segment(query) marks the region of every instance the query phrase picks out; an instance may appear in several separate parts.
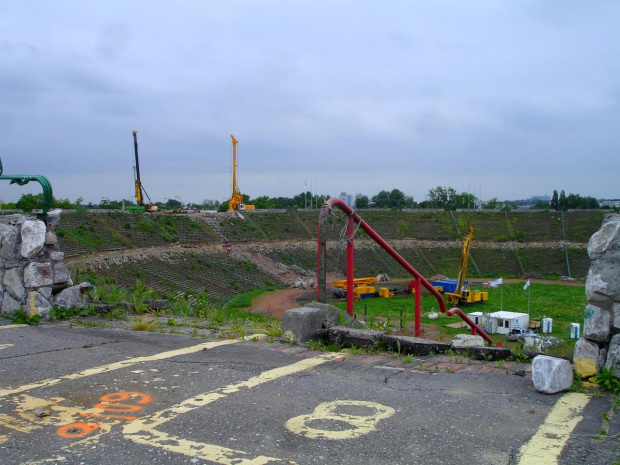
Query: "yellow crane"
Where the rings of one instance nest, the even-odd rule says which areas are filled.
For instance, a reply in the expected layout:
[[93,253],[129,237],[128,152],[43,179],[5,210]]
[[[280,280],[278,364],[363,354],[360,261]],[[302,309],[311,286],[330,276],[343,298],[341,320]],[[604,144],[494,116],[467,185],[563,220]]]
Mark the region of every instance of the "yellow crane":
[[239,189],[237,185],[237,169],[236,150],[238,141],[234,137],[232,134],[230,135],[233,147],[232,179],[232,193],[231,197],[229,201],[228,211],[236,211],[251,210],[255,209],[255,205],[243,204],[243,196]]
[[454,293],[446,293],[449,303],[453,305],[463,305],[475,303],[480,303],[488,300],[488,292],[474,291],[470,290],[469,285],[465,284],[467,271],[467,267],[470,253],[470,249],[473,238],[473,234],[474,230],[472,225],[468,221],[468,227],[467,231],[463,233],[463,240],[462,251],[460,259],[459,272]]

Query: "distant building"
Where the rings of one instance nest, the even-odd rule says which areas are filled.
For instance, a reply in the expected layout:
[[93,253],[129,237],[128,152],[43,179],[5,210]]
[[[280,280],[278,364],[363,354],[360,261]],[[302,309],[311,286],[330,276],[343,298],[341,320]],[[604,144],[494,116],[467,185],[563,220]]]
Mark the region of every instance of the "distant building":
[[599,199],[599,204],[601,207],[606,206],[604,207],[620,208],[620,200],[616,199],[611,199],[607,200]]
[[345,192],[341,192],[340,196],[338,197],[342,200],[349,206],[353,207],[354,205],[354,196]]

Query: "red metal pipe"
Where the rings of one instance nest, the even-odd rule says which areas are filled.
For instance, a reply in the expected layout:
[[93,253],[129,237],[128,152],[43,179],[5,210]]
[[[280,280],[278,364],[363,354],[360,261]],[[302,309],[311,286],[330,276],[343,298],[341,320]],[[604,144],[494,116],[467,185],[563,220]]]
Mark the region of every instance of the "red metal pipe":
[[416,278],[415,281],[415,287],[414,285],[415,293],[414,297],[415,301],[415,316],[414,327],[415,331],[414,333],[415,337],[421,337],[421,278]]
[[448,316],[452,316],[456,313],[470,326],[472,330],[472,334],[475,334],[476,332],[492,345],[495,345],[494,341],[477,325],[463,312],[458,308],[451,308],[447,313]]
[[[437,299],[441,313],[446,313],[446,304],[440,293],[366,223],[352,208],[339,198],[330,198],[325,203],[321,210],[319,219],[318,232],[317,290],[317,301],[326,302],[326,248],[325,225],[329,214],[333,206],[337,206],[348,216],[347,223],[347,296],[352,295],[352,282],[349,288],[349,278],[353,279],[353,253],[349,254],[349,246],[353,248],[353,235],[352,226],[353,222],[358,223],[362,229],[411,274],[416,278],[415,288],[416,292],[415,325],[415,334],[418,338],[421,332],[420,307],[418,300],[421,296],[420,283]],[[495,344],[491,338],[463,312],[457,308],[453,308],[447,313],[449,317],[457,313],[472,329],[472,333],[476,332],[491,344]],[[347,312],[352,315],[349,311],[349,304],[347,300]]]
[[354,284],[354,222],[353,218],[349,216],[347,220],[347,226],[346,230],[347,240],[347,313],[350,317],[354,317],[354,293],[353,291],[354,287],[353,282]]
[[[421,279],[421,283],[429,292],[435,296],[439,303],[440,311],[446,313],[446,307],[443,298],[439,292],[416,270],[383,239],[349,206],[342,200],[338,198],[330,198],[325,203],[321,211],[320,220],[320,224],[322,218],[326,219],[327,215],[323,213],[324,208],[330,210],[335,206],[339,207],[347,216],[351,218],[374,240],[414,277]],[[322,228],[319,223],[319,241],[322,241]],[[320,252],[324,255],[324,249]]]

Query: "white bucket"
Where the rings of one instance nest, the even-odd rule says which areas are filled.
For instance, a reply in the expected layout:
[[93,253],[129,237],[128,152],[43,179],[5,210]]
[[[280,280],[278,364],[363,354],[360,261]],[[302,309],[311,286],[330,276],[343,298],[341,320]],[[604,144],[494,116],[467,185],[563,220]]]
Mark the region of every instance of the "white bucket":
[[579,339],[580,335],[580,324],[578,323],[571,323],[570,332],[570,338],[573,339]]

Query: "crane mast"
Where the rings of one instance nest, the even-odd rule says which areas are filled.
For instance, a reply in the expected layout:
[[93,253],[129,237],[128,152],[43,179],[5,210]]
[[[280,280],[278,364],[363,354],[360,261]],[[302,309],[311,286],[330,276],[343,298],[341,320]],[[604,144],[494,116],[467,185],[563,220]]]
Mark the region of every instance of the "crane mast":
[[[146,212],[154,212],[159,210],[159,206],[152,204],[148,195],[144,189],[141,182],[140,175],[139,163],[138,148],[137,135],[138,131],[132,131],[134,143],[135,163],[134,171],[135,181],[135,192],[136,202],[138,206],[143,206]],[[143,194],[149,199],[149,203],[145,204]]]
[[238,194],[241,194],[237,186],[237,170],[238,164],[237,166],[236,151],[238,142],[231,133],[231,140],[233,145],[233,149],[232,178],[232,193],[233,197]]
[[237,146],[238,142],[232,134],[229,136],[231,137],[233,154],[232,171],[232,193],[231,197],[229,201],[228,211],[246,210],[255,209],[254,205],[247,205],[243,203],[243,196],[238,187],[237,182]]
[[459,271],[455,291],[454,293],[446,293],[451,304],[458,305],[463,303],[464,298],[466,301],[470,290],[465,284],[471,244],[473,237],[473,226],[468,221],[468,229],[463,235],[463,239],[462,252],[460,258]]
[[138,205],[142,206],[144,205],[142,195],[142,188],[140,178],[139,161],[138,152],[137,131],[132,131],[134,143],[135,163],[134,171],[135,183],[135,193],[136,201]]

